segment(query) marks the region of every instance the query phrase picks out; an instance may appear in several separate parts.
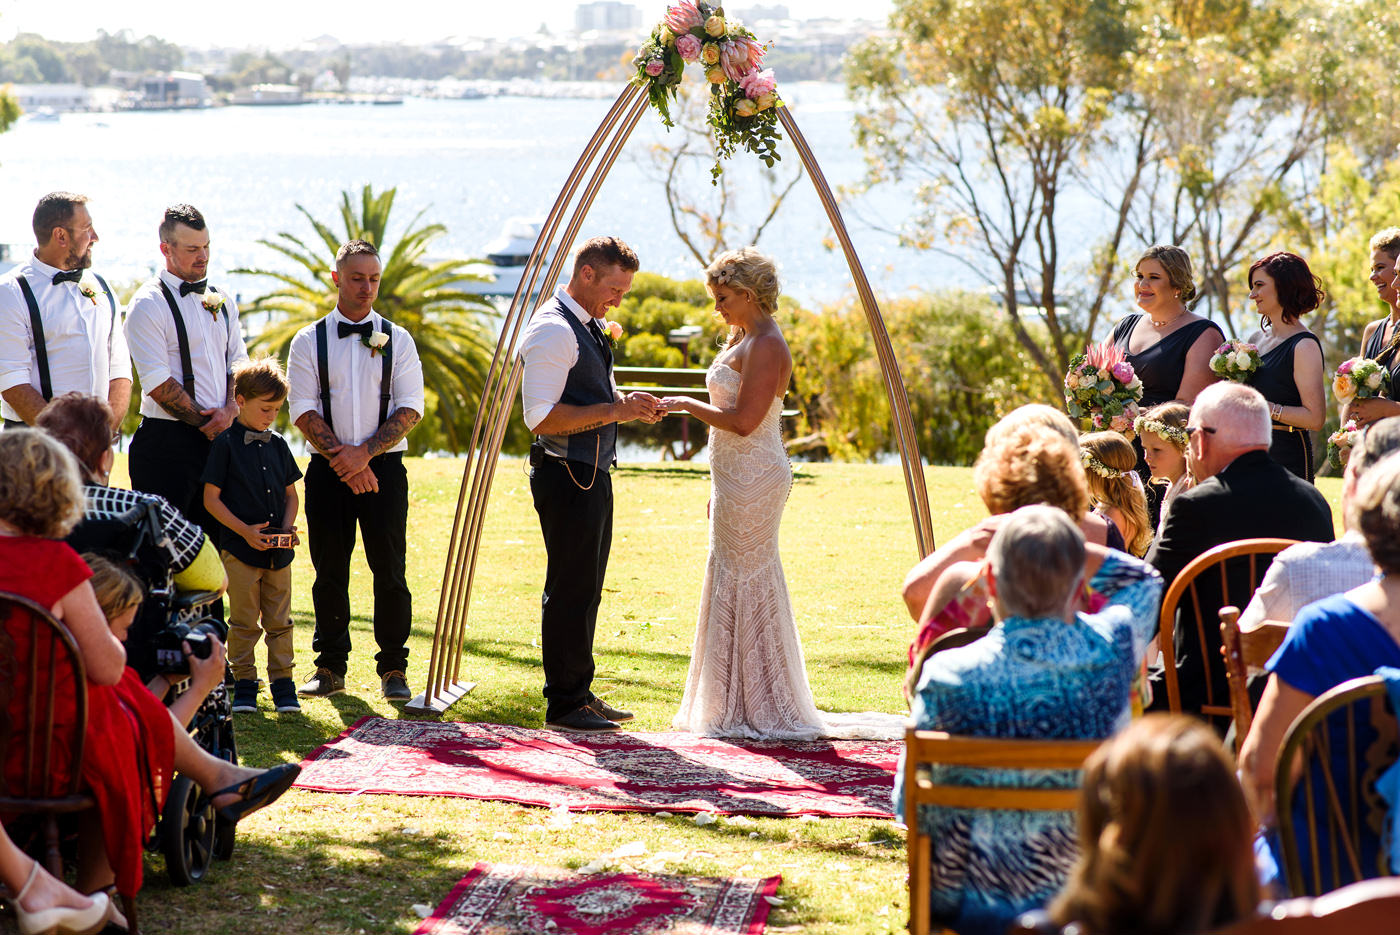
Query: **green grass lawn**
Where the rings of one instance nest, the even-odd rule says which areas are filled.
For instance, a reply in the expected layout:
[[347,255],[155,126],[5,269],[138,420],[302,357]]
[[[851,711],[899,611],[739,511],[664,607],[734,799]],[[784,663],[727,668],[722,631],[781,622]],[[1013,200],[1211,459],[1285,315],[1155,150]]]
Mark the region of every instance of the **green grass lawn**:
[[[630,842],[642,841],[648,853],[618,866],[702,875],[784,877],[768,930],[813,933],[889,933],[903,931],[907,915],[902,832],[888,821],[755,819],[697,827],[690,818],[602,812],[579,814],[568,828],[553,827],[548,810],[457,798],[334,795],[296,791],[240,824],[234,861],[216,864],[204,883],[183,889],[170,886],[160,856],[147,856],[147,881],[139,903],[146,931],[182,933],[404,933],[418,925],[414,904],[435,906],[476,860],[579,867]],[[911,627],[899,596],[901,579],[917,557],[901,472],[897,466],[800,464],[783,524],[783,557],[817,704],[828,711],[904,710],[899,688]],[[667,730],[683,689],[706,550],[707,468],[696,464],[624,465],[614,473],[615,536],[596,640],[597,693],[637,714],[635,730]],[[496,473],[473,592],[462,673],[478,687],[449,711],[448,718],[541,727],[538,609],[545,560],[523,463],[507,460]],[[397,716],[381,697],[373,662],[370,575],[358,555],[352,576],[353,652],[345,696],[304,701],[302,715],[276,715],[264,694],[260,713],[236,716],[242,761],[259,766],[300,759],[365,714]],[[409,582],[415,598],[409,681],[416,693],[423,685],[462,466],[456,459],[410,459]],[[985,515],[966,468],[929,468],[927,474],[935,533],[940,542]],[[293,616],[297,625],[298,680],[311,674],[311,564],[303,547],[294,566]],[[1339,481],[1320,483],[1336,509]],[[125,485],[124,460],[113,483]]]

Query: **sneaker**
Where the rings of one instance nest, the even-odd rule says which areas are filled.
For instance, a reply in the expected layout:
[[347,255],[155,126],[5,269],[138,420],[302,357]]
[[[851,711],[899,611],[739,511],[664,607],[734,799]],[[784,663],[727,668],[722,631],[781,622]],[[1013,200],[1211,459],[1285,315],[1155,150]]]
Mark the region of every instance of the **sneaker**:
[[258,683],[256,679],[239,679],[235,681],[232,708],[233,713],[255,713],[257,709]]
[[271,694],[275,709],[279,713],[299,713],[301,710],[294,681],[289,676],[273,680],[271,684]]
[[585,705],[553,721],[546,722],[545,727],[553,730],[575,732],[598,733],[620,730],[620,725],[599,715],[589,706]]
[[635,715],[631,712],[615,708],[609,705],[600,698],[595,697],[586,705],[592,711],[605,719],[616,722],[623,722],[632,720]]
[[384,674],[381,678],[383,695],[387,699],[393,701],[401,700],[406,701],[412,699],[412,693],[407,683],[405,673],[397,669]]
[[303,696],[320,697],[326,697],[342,693],[344,689],[344,677],[336,674],[322,667],[318,667],[313,677],[303,684],[297,693]]

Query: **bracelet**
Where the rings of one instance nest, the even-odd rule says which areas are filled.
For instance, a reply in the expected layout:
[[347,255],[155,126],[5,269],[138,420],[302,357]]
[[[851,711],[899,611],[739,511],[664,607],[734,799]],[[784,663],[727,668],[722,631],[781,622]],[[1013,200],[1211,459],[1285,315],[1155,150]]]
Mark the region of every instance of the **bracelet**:
[[1270,410],[1271,418],[1275,421],[1282,421],[1281,417],[1283,406],[1277,403],[1271,403]]

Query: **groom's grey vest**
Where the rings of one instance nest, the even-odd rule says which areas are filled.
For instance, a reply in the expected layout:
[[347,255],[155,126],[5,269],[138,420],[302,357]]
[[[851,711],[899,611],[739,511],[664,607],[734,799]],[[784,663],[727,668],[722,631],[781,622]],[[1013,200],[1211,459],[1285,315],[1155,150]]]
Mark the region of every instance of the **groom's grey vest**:
[[[613,402],[615,398],[611,376],[613,357],[606,340],[595,326],[582,324],[573,312],[556,300],[555,306],[540,313],[558,316],[572,327],[578,344],[578,360],[569,371],[559,403],[582,406]],[[617,429],[615,422],[596,429],[569,435],[539,435],[547,454],[607,470],[614,464]]]

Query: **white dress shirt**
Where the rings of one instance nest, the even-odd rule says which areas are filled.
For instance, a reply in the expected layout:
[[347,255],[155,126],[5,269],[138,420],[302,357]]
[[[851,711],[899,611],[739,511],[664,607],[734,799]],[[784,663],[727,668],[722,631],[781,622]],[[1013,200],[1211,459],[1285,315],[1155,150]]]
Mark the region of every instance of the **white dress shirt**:
[[204,410],[222,407],[228,399],[228,378],[237,364],[248,359],[239,324],[237,307],[229,293],[222,289],[217,290],[224,298],[223,310],[212,314],[201,304],[205,296],[193,291],[182,297],[179,290],[183,280],[163,269],[158,277],[141,284],[128,305],[126,320],[126,335],[134,365],[143,390],[140,411],[143,417],[172,420],[176,418],[150,397],[149,392],[172,378],[183,386],[183,371],[173,314],[159,286],[162,282],[170,289],[185,325],[194,379],[196,410]]
[[[75,391],[108,399],[110,380],[131,378],[131,364],[119,314],[115,315],[106,293],[90,273],[81,282],[93,290],[93,297],[85,296],[78,283],[51,281],[60,270],[31,257],[0,280],[0,392],[28,383],[39,391],[41,384],[28,306],[18,283],[18,276],[25,276],[40,310],[53,395]],[[7,402],[0,406],[4,418],[18,422],[20,416]]]
[[1283,550],[1273,559],[1260,585],[1237,622],[1242,629],[1251,629],[1266,619],[1291,622],[1303,607],[1317,600],[1347,591],[1373,580],[1378,571],[1359,532],[1349,530],[1334,543],[1300,542]]
[[[569,372],[578,361],[579,351],[576,334],[566,321],[545,313],[555,307],[553,299],[536,309],[521,339],[518,354],[525,365],[521,388],[524,421],[532,431],[552,410],[562,396]],[[576,316],[581,324],[588,326],[593,317],[569,295],[564,287],[558,287],[554,297]],[[609,374],[615,396],[617,391],[615,381]]]
[[[331,406],[331,427],[340,442],[350,445],[361,445],[378,431],[383,361],[355,335],[339,338],[338,323],[354,324],[337,309],[323,319],[327,324],[327,349]],[[299,331],[291,341],[288,363],[290,420],[294,423],[306,412],[315,412],[325,418],[321,403],[315,323]],[[407,330],[394,323],[387,350],[393,354],[390,399],[386,416],[401,408],[408,408],[422,416],[424,412],[424,387],[421,364],[414,341]],[[384,318],[372,311],[363,321],[372,322],[375,334],[384,331]],[[408,443],[404,437],[389,451],[405,451]]]

